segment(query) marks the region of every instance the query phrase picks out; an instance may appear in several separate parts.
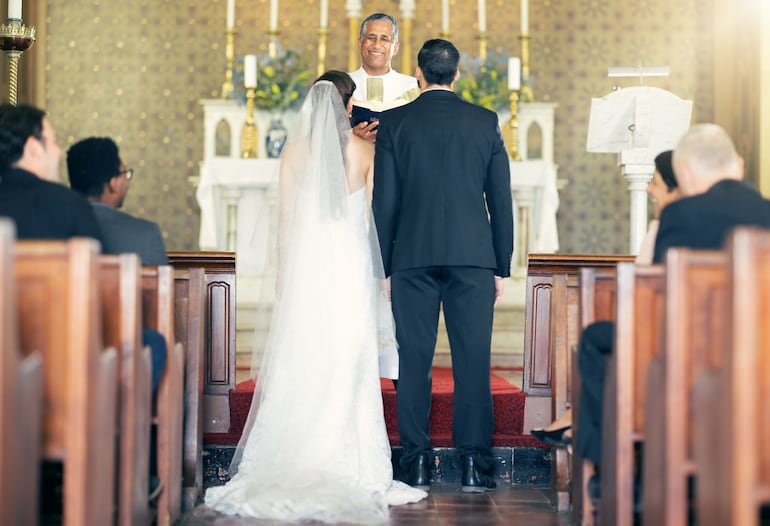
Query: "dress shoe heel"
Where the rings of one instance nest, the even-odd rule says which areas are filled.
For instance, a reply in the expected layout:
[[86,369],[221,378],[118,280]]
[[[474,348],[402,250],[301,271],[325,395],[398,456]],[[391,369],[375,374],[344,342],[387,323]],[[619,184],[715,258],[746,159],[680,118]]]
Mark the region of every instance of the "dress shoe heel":
[[474,459],[471,455],[467,455],[463,460],[462,480],[461,485],[461,491],[467,493],[482,493],[488,491],[494,491],[497,485],[495,481],[490,477],[478,471]]
[[530,433],[534,438],[551,446],[556,447],[565,447],[571,443],[571,438],[565,435],[566,431],[570,430],[571,426],[565,427],[549,431],[541,428],[531,430]]
[[428,452],[423,452],[413,461],[410,467],[407,478],[404,482],[412,487],[426,491],[430,491],[430,461]]

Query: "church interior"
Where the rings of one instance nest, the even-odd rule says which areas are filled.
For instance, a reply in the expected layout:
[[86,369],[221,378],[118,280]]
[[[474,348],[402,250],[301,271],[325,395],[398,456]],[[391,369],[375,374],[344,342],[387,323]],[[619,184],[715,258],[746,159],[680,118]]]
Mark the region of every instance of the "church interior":
[[[597,506],[588,491],[589,465],[569,448],[551,448],[529,436],[573,405],[580,381],[573,376],[580,328],[593,321],[621,317],[621,305],[635,305],[637,317],[662,316],[657,309],[672,298],[689,297],[694,333],[712,329],[738,342],[725,317],[737,326],[742,317],[737,301],[761,313],[770,303],[760,292],[770,290],[770,276],[763,276],[761,236],[737,235],[718,263],[688,260],[704,290],[660,293],[667,274],[635,276],[629,266],[639,246],[633,233],[636,219],[646,224],[653,217],[645,195],[625,177],[619,151],[588,151],[592,101],[640,87],[656,87],[692,104],[688,124],[719,123],[732,139],[745,162],[745,180],[770,197],[770,160],[762,140],[770,134],[770,4],[764,0],[23,0],[23,25],[35,28],[34,44],[16,56],[8,50],[0,55],[0,101],[13,93],[19,102],[45,109],[63,150],[87,136],[113,137],[125,162],[134,172],[124,211],[158,223],[169,255],[171,270],[141,274],[142,286],[155,287],[154,296],[140,300],[163,333],[163,326],[185,345],[170,348],[175,378],[155,405],[146,425],[158,426],[159,453],[167,462],[161,499],[148,508],[145,475],[133,489],[116,477],[100,489],[94,475],[100,466],[66,468],[94,451],[66,452],[63,510],[41,518],[25,508],[39,508],[11,486],[17,464],[1,463],[1,457],[18,447],[0,437],[0,515],[9,524],[264,524],[223,516],[199,506],[206,487],[226,481],[228,466],[255,386],[247,385],[253,347],[270,323],[270,299],[265,299],[265,284],[275,263],[270,255],[270,185],[264,182],[277,170],[265,141],[277,120],[290,130],[297,106],[259,104],[246,108],[244,56],[257,55],[260,77],[266,65],[294,66],[307,86],[325,69],[358,69],[358,26],[363,18],[378,11],[393,15],[400,23],[399,51],[391,64],[402,73],[412,74],[421,43],[432,38],[451,39],[461,53],[461,86],[480,104],[482,94],[490,90],[507,148],[524,159],[510,159],[515,197],[517,174],[526,179],[529,161],[544,162],[551,180],[541,183],[535,198],[524,192],[516,219],[515,267],[507,296],[496,312],[491,356],[500,391],[492,391],[501,413],[511,413],[511,431],[496,429],[498,491],[481,496],[458,494],[458,457],[450,440],[435,439],[434,488],[427,502],[390,510],[390,524],[514,524],[520,521],[544,525],[638,524],[633,475],[643,469],[659,476],[670,497],[643,501],[655,513],[643,518],[645,524],[684,524],[698,500],[698,524],[760,524],[756,504],[745,515],[726,515],[742,502],[741,493],[770,494],[770,471],[762,428],[751,439],[732,434],[705,443],[715,450],[756,448],[749,460],[712,454],[715,467],[697,463],[710,454],[688,433],[678,452],[686,477],[670,474],[669,466],[635,458],[634,446],[659,416],[667,432],[678,428],[659,402],[659,413],[644,417],[623,408],[637,410],[645,391],[618,389],[611,441],[618,454],[601,489],[614,492]],[[767,394],[761,380],[741,383],[722,371],[710,340],[690,334],[693,360],[735,389],[729,398],[735,427],[765,413],[755,403],[737,402],[750,389]],[[710,477],[752,471],[752,485],[706,483],[695,500],[686,482],[702,469]],[[742,283],[741,295],[728,288],[730,262],[754,263],[752,281]],[[519,122],[545,108],[545,125],[511,131],[512,93],[519,97]],[[705,388],[677,403],[694,414],[719,398]],[[254,117],[256,151],[246,156],[241,127],[247,114]],[[392,442],[396,392],[383,382],[383,399]],[[434,366],[452,366],[446,336],[440,331]],[[641,306],[621,281],[663,295]],[[118,459],[109,474],[125,468],[121,443],[100,451]],[[755,344],[765,336],[754,316],[742,326]],[[507,80],[510,57],[517,57],[521,76],[515,91]],[[0,406],[4,418],[24,408],[3,393]],[[14,258],[5,254],[0,262],[0,293],[14,281],[3,274]],[[676,413],[704,434],[715,421]],[[615,388],[633,376],[633,364],[619,364]],[[231,183],[210,182],[217,169],[237,174]],[[98,508],[85,503],[99,497],[112,499],[115,509]],[[652,328],[648,339],[669,337],[664,321]],[[543,183],[555,198],[543,214]],[[17,385],[6,362],[0,383]],[[51,492],[33,488],[32,499],[51,499]],[[756,370],[768,371],[764,359],[751,353]],[[18,378],[45,384],[32,370]],[[15,0],[0,3],[1,22]],[[64,438],[56,454],[61,456],[73,438]],[[673,459],[663,439],[659,456]],[[665,70],[665,75],[644,75],[645,68]],[[546,243],[544,218],[554,222]],[[625,76],[609,76],[612,69],[628,70]],[[139,440],[137,459],[149,443]],[[745,415],[735,408],[746,407],[755,412]]]

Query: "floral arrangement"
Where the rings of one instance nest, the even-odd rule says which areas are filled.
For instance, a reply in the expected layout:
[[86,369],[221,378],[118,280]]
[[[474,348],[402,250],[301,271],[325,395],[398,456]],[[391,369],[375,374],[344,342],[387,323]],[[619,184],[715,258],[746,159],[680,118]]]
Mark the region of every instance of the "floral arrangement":
[[507,56],[498,55],[488,55],[487,60],[482,62],[480,58],[464,58],[460,64],[460,77],[455,84],[455,92],[464,100],[496,112],[506,109],[509,103],[509,92],[507,86]]
[[[310,69],[295,50],[278,51],[276,58],[265,56],[259,57],[258,62],[257,86],[255,93],[255,106],[259,109],[274,111],[284,111],[298,106],[304,98],[309,87]],[[243,71],[242,60],[238,60],[233,76],[233,82],[236,88],[231,97],[245,104],[245,89],[243,85]]]

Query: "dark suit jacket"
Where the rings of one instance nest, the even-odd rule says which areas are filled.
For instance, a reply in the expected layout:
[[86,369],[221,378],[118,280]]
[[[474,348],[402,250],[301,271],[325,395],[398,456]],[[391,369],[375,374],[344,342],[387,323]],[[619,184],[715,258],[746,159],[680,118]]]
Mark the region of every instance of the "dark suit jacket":
[[139,255],[143,266],[149,266],[166,265],[168,261],[163,239],[158,225],[150,221],[132,216],[101,203],[92,203],[93,209],[104,237],[103,254],[135,253]]
[[373,207],[386,276],[397,270],[435,266],[469,266],[493,269],[496,276],[509,277],[513,243],[513,224],[509,160],[501,137],[496,113],[463,101],[449,90],[430,90],[423,93],[412,103],[381,113],[376,142]]
[[663,263],[668,248],[678,246],[699,249],[721,249],[732,228],[742,225],[770,228],[770,202],[762,197],[757,190],[743,182],[732,180],[724,180],[715,184],[705,193],[680,199],[666,206],[661,213],[659,228],[655,243],[654,263]]
[[102,235],[93,212],[89,203],[78,194],[64,185],[44,180],[29,172],[18,169],[11,169],[0,177],[0,216],[7,216],[15,221],[17,239],[67,239],[78,236],[95,238],[103,244]]

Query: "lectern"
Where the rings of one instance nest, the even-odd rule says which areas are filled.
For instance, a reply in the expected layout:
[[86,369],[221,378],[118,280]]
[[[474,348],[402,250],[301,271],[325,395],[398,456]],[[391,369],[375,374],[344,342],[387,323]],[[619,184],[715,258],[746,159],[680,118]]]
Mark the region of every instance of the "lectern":
[[630,253],[637,254],[647,229],[647,203],[646,188],[654,170],[654,158],[660,152],[674,147],[679,139],[688,129],[692,110],[692,101],[685,100],[666,90],[647,86],[636,86],[617,90],[602,98],[592,99],[587,138],[587,151],[594,153],[618,153],[618,163],[629,186],[630,200]]

